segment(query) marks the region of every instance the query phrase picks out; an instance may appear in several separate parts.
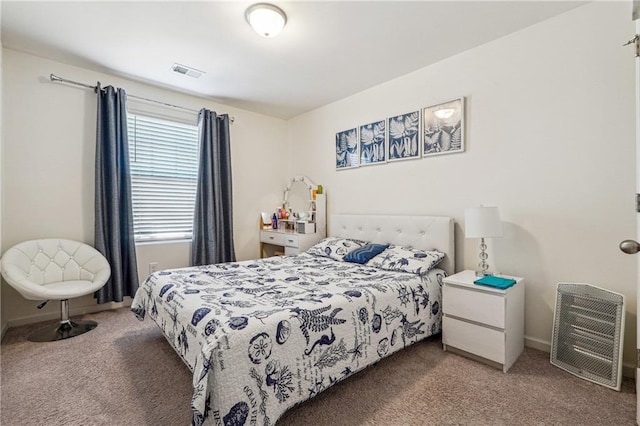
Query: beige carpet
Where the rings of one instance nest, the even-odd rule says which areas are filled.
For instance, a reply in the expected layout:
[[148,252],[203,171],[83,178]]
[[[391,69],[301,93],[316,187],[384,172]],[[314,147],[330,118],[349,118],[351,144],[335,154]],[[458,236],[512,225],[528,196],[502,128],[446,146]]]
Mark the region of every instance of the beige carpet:
[[[550,364],[546,353],[527,348],[507,375],[494,368],[442,350],[438,338],[412,346],[384,360],[289,411],[277,424],[284,425],[430,425],[454,424],[475,425],[634,425],[636,404],[634,381],[625,379],[622,392],[616,392],[574,377]],[[28,334],[43,324],[9,329],[1,346],[1,405],[0,424],[6,425],[189,425],[190,419],[191,375],[152,321],[139,322],[126,308],[83,316],[100,322],[98,328],[89,333],[75,338],[53,343],[32,343],[24,340]]]

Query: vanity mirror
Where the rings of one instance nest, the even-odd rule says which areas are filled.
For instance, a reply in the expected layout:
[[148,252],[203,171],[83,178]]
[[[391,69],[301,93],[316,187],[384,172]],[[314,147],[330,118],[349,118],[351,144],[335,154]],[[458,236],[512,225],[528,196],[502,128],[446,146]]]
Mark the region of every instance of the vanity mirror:
[[304,176],[296,176],[291,179],[284,192],[284,207],[289,214],[289,220],[314,221],[313,212],[314,214],[313,195],[313,191],[317,186]]
[[[274,213],[268,213],[270,220],[274,220],[276,226],[260,229],[260,257],[282,254],[287,255],[295,255],[303,252],[326,237],[326,194],[322,188],[318,187],[305,176],[296,176],[291,179],[284,191],[282,205],[278,207]],[[260,221],[264,224],[264,218]]]

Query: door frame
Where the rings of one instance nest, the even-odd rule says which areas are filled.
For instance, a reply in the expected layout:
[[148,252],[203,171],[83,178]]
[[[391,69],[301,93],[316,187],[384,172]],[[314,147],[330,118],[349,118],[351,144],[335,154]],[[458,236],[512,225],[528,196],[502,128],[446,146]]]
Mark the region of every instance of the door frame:
[[[640,195],[640,58],[637,53],[639,51],[637,38],[640,33],[640,0],[633,0],[632,14],[632,18],[635,22],[635,30],[636,42],[635,49],[636,53],[635,58],[635,119],[636,128],[635,135],[636,157],[636,193]],[[637,315],[636,328],[636,372],[635,376],[636,380],[636,423],[640,425],[640,315]],[[640,255],[637,260],[636,293],[636,306],[640,306]],[[636,237],[640,238],[640,211],[636,215]]]

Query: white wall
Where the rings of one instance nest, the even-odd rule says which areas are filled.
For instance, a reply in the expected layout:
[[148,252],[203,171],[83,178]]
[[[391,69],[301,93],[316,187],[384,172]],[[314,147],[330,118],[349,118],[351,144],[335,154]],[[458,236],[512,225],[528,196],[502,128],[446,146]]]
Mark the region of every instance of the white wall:
[[[35,238],[60,237],[93,243],[94,209],[94,173],[96,98],[92,90],[49,82],[50,72],[72,80],[94,84],[99,80],[104,87],[109,84],[124,88],[128,93],[196,109],[204,107],[236,117],[231,129],[235,246],[238,260],[259,257],[258,223],[260,210],[273,210],[282,196],[281,192],[286,182],[286,121],[213,103],[203,99],[59,63],[9,49],[3,49],[3,122],[4,144],[2,192],[2,247],[6,249],[19,242]],[[12,326],[59,316],[58,303],[51,303],[38,312],[33,301],[25,301],[13,288],[2,282],[2,315]],[[140,279],[144,279],[148,272],[148,262],[158,262],[161,268],[188,266],[190,257],[190,243],[139,245],[137,249]],[[71,315],[112,306],[97,306],[91,295],[71,301]]]
[[[303,173],[327,188],[329,213],[379,213],[447,215],[456,218],[457,270],[476,269],[479,241],[463,239],[463,209],[482,204],[499,206],[504,225],[505,238],[489,240],[490,252],[489,264],[499,272],[526,277],[526,344],[548,350],[555,300],[555,287],[558,282],[587,282],[627,295],[625,362],[634,365],[636,318],[635,258],[621,254],[617,247],[621,240],[635,236],[634,187],[634,62],[632,49],[621,48],[621,43],[634,35],[629,2],[598,2],[583,6],[557,17],[290,120],[289,125],[289,175]],[[335,133],[353,127],[465,95],[466,99],[466,152],[339,171],[335,170]]]

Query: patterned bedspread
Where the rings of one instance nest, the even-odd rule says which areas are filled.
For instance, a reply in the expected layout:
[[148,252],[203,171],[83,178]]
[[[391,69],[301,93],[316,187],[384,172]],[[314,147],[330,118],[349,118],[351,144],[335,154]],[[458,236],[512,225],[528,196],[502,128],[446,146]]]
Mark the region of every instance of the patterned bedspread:
[[160,327],[169,341],[193,373],[193,424],[239,425],[250,424],[271,425],[290,407],[317,394],[326,388],[390,354],[441,330],[441,282],[444,272],[435,268],[426,275],[392,272],[307,254],[162,271],[153,274],[140,286],[131,308],[141,321],[147,313]]

